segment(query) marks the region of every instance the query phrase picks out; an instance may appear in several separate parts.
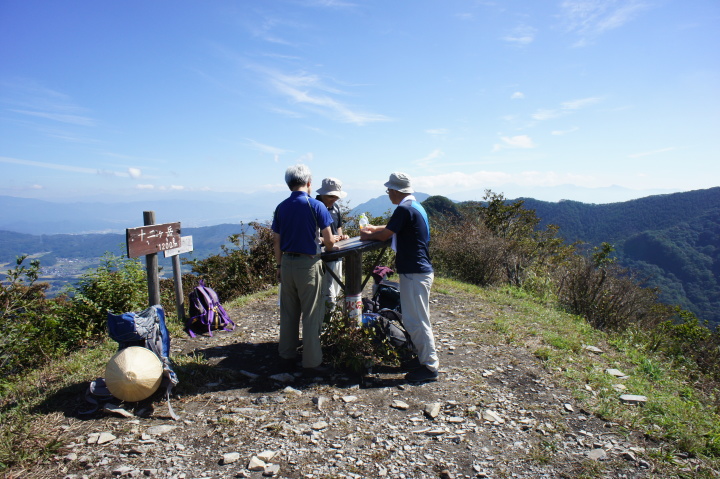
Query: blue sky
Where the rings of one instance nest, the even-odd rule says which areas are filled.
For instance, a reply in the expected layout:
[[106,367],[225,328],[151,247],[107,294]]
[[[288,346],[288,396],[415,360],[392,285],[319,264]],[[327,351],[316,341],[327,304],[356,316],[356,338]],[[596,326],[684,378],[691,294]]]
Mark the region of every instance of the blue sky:
[[383,194],[383,183],[391,171],[404,171],[413,177],[418,191],[460,199],[480,199],[485,188],[513,197],[527,196],[554,201],[564,198],[596,203],[720,185],[720,4],[717,0],[395,1],[294,0],[260,1],[74,1],[0,0],[0,194],[55,200],[104,197],[112,200],[162,197],[209,198],[237,192],[258,195],[287,191],[282,178],[286,167],[300,161],[311,167],[316,188],[326,175],[342,179],[352,205]]

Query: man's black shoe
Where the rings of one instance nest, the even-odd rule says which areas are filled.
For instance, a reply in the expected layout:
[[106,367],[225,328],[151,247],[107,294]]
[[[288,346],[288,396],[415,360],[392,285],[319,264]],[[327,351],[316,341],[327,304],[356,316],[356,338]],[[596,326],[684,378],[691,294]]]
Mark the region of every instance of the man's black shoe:
[[324,377],[329,377],[334,373],[334,369],[330,366],[322,364],[318,366],[313,368],[303,368],[303,376],[307,378]]
[[423,382],[436,381],[438,378],[438,371],[432,371],[425,366],[422,366],[409,372],[405,375],[405,379],[410,382]]
[[293,372],[297,370],[298,368],[298,363],[297,358],[280,358],[280,364],[283,371],[288,372]]
[[401,369],[403,369],[408,371],[421,367],[421,364],[418,357],[416,356],[415,356],[410,359],[403,361],[402,360],[400,365]]

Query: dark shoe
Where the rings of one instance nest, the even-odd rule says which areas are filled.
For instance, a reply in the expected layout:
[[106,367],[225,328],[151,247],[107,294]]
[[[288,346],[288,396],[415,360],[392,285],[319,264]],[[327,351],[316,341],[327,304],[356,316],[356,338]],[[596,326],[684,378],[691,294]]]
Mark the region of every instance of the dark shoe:
[[303,376],[307,378],[324,377],[329,377],[334,373],[334,369],[330,366],[322,364],[314,368],[303,368]]
[[280,364],[283,371],[288,372],[293,372],[297,370],[298,368],[298,362],[297,358],[280,358]]
[[405,375],[405,379],[410,382],[419,382],[436,381],[438,378],[438,372],[432,371],[425,366],[422,366],[409,372]]
[[400,368],[409,371],[415,369],[416,369],[422,366],[417,356],[415,356],[411,358],[404,361],[401,361]]

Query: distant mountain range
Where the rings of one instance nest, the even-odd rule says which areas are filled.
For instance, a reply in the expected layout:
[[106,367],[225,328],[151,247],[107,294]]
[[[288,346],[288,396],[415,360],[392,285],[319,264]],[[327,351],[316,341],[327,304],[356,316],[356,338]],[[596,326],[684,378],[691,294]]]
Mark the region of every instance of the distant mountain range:
[[[720,187],[708,189],[652,196],[618,203],[590,204],[567,200],[552,203],[523,197],[525,208],[534,210],[544,224],[557,224],[560,228],[559,234],[569,242],[580,241],[594,247],[605,241],[614,245],[620,262],[638,272],[648,286],[660,287],[662,300],[670,304],[677,304],[714,324],[720,324]],[[191,257],[202,258],[219,253],[230,235],[243,233],[241,223],[270,218],[275,205],[288,195],[285,191],[250,203],[194,202],[178,200],[119,203],[60,203],[0,196],[0,263],[10,263],[19,253],[39,256],[44,268],[64,262],[59,258],[85,258],[91,266],[106,250],[119,254],[124,253],[125,229],[142,225],[142,211],[155,210],[159,223],[181,221],[184,235],[192,235],[195,250]],[[394,208],[386,195],[382,195],[351,209],[352,216],[364,212],[380,217]],[[430,195],[415,193],[420,202]],[[97,231],[113,231],[99,235]]]
[[595,246],[605,241],[615,246],[619,262],[636,271],[639,277],[646,280],[648,286],[660,288],[662,300],[669,304],[677,304],[714,324],[720,324],[720,187],[708,189],[654,196],[613,204],[593,205],[570,201],[552,203],[523,198],[525,208],[533,209],[544,224],[557,224],[560,228],[560,235],[569,242],[580,241]]

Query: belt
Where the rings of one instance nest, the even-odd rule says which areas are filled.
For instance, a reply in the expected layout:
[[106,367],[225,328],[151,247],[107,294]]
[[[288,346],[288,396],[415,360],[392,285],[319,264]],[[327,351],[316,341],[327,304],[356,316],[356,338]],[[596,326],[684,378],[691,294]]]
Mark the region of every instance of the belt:
[[318,256],[316,255],[312,255],[299,253],[289,252],[283,252],[283,256],[284,255],[291,257],[302,257],[315,258]]

